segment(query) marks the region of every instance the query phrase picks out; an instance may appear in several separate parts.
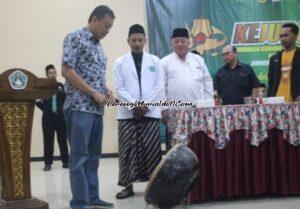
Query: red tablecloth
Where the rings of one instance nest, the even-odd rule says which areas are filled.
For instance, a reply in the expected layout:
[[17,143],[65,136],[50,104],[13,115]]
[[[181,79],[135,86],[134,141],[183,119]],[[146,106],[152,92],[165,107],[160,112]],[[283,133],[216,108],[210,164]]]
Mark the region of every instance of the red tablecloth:
[[275,129],[269,130],[269,137],[265,140],[257,147],[250,144],[249,140],[245,139],[245,130],[235,131],[230,134],[230,140],[224,149],[216,149],[215,141],[210,139],[205,133],[201,131],[193,134],[189,146],[195,152],[199,159],[200,163],[200,177],[190,193],[190,201],[200,201],[213,198],[227,198],[235,196],[243,196],[269,194],[300,194],[300,146],[294,146],[284,139],[281,130]]
[[247,105],[232,105],[207,108],[177,109],[169,111],[169,116],[168,129],[171,133],[171,144],[182,143],[187,144],[195,152],[199,159],[200,163],[200,178],[190,194],[191,201],[199,201],[212,198],[226,198],[236,196],[263,195],[264,194],[300,194],[300,103],[285,104]]

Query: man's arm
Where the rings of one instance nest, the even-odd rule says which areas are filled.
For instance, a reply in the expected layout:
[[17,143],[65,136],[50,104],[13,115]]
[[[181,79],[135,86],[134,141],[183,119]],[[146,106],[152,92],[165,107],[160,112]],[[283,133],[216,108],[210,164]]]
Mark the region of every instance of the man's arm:
[[[145,102],[158,102],[159,100],[163,100],[164,98],[165,91],[164,86],[165,86],[164,79],[164,70],[158,60],[156,63],[156,75],[157,75],[154,87],[153,86],[152,92],[146,99],[145,97]],[[150,109],[152,108],[151,106]]]
[[255,73],[254,71],[250,66],[250,77],[251,81],[252,93],[251,97],[254,99],[256,99],[258,95],[259,90],[260,82]]
[[203,59],[201,65],[201,66],[204,70],[203,76],[204,86],[204,98],[207,99],[213,99],[214,90],[213,87],[213,82],[211,76],[205,63]]
[[75,70],[66,64],[62,64],[62,76],[75,88],[84,92],[92,97],[96,102],[102,106],[104,106],[107,102],[107,100],[104,95],[101,94],[95,90],[90,86],[77,74]]
[[[120,63],[116,61],[114,67],[114,71],[115,85],[116,95],[118,99],[122,102],[133,103],[135,103],[136,99],[132,98],[130,94],[126,91],[125,86],[125,80],[122,74],[122,67],[121,63]],[[130,110],[134,109],[132,107],[128,106],[126,107]]]
[[[167,92],[168,86],[168,75],[166,59],[162,59],[160,62],[163,72],[163,80],[164,90],[162,94],[162,100],[168,101],[168,90]],[[161,107],[162,121],[163,124],[167,125],[168,121],[168,108],[170,107]]]
[[219,96],[221,95],[220,81],[219,80],[218,74],[219,70],[215,75],[213,81],[214,91],[214,95]]
[[268,82],[267,91],[267,95],[268,97],[272,96],[272,91],[274,83],[273,80],[273,60],[274,56],[273,55],[270,59],[269,63],[268,74]]

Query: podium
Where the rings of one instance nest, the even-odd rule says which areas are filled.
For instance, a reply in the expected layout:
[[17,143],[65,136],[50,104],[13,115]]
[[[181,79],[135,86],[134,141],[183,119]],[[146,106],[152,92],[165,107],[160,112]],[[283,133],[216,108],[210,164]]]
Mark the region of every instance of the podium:
[[35,102],[36,99],[45,99],[55,94],[58,89],[58,82],[54,79],[38,78],[30,72],[23,69],[12,69],[4,72],[0,75],[0,181],[1,179],[0,186],[1,193],[0,200],[0,209],[48,209],[49,207],[47,202],[31,196],[30,175],[30,155],[31,135]]

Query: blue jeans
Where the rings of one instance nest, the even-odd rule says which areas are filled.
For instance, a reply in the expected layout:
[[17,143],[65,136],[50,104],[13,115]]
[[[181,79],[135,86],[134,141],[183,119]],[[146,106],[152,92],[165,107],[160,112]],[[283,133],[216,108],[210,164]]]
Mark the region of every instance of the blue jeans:
[[70,145],[70,157],[69,161],[70,165],[70,185],[73,198],[70,202],[70,207],[73,209],[83,209],[87,206],[89,202],[96,202],[99,198],[98,170],[101,154],[103,131],[103,116],[95,114],[67,110],[65,112],[65,116],[67,127],[67,132]]

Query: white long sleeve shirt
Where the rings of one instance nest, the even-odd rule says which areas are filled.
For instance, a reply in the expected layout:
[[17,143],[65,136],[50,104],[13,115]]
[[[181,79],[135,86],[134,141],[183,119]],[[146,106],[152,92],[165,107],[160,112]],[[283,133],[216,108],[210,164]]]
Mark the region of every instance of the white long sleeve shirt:
[[166,100],[174,100],[184,102],[191,102],[193,103],[197,100],[202,100],[213,99],[213,82],[204,60],[201,56],[191,53],[187,53],[185,61],[179,58],[177,54],[173,52],[162,59],[161,63],[164,69],[165,76],[165,84],[166,94],[165,96]]
[[[120,102],[133,103],[137,101],[143,101],[147,103],[158,102],[163,99],[164,89],[164,73],[162,68],[160,62],[159,58],[153,55],[144,52],[143,54],[141,72],[141,90],[140,87],[135,65],[134,60],[131,53],[127,53],[116,60],[114,68],[115,80],[116,94]],[[126,106],[118,106],[117,119],[129,119],[133,117],[132,107]],[[161,118],[161,110],[159,106],[148,106],[149,110],[145,116],[148,117]]]

